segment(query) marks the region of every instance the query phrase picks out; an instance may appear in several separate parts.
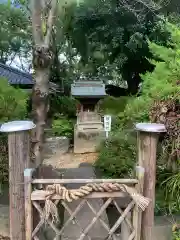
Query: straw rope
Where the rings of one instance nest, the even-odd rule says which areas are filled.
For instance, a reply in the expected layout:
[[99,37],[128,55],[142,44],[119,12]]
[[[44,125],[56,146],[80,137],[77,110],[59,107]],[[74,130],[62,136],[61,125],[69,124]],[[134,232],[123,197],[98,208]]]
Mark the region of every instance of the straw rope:
[[115,192],[120,191],[129,194],[139,208],[143,211],[146,209],[150,201],[150,200],[144,197],[137,192],[135,188],[130,187],[124,184],[114,183],[99,183],[101,184],[94,183],[90,183],[83,186],[82,186],[78,189],[68,189],[65,187],[59,184],[48,185],[46,188],[47,194],[45,202],[44,214],[45,216],[43,217],[47,220],[51,215],[53,222],[54,220],[58,221],[58,216],[57,207],[51,200],[51,199],[54,195],[58,195],[60,196],[62,200],[64,200],[68,202],[72,202],[73,200],[77,200],[86,196],[92,193],[93,192]]

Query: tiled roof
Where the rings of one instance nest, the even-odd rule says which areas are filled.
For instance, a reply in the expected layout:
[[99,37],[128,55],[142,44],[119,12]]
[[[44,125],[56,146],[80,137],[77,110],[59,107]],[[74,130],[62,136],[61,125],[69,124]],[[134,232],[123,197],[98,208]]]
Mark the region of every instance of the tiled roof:
[[[34,82],[31,74],[23,72],[19,70],[8,66],[4,64],[0,63],[0,77],[4,77],[8,80],[9,84],[14,85],[34,85]],[[52,82],[50,82],[50,92],[62,92],[62,91],[58,85]]]
[[71,92],[72,96],[81,97],[102,97],[106,95],[105,88],[105,84],[102,83],[104,82],[98,81],[76,81],[78,82],[73,82],[75,83],[71,85]]
[[4,77],[7,78],[8,82],[13,85],[19,85],[17,84],[26,85],[33,85],[34,83],[32,77],[32,75],[28,73],[23,72],[19,70],[8,66],[4,64],[0,63],[0,77]]

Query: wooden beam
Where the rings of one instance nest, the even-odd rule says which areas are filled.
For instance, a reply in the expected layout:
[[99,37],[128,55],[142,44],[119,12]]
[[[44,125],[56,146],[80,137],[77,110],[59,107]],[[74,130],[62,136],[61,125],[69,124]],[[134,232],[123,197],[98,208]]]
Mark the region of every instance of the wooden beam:
[[[129,240],[129,238],[131,234],[131,230],[126,221],[124,220],[121,224],[121,240]],[[130,223],[132,221],[131,218],[131,212],[129,212],[126,217]]]
[[137,179],[35,179],[31,181],[33,182],[31,183],[36,184],[60,184],[75,183],[85,183],[83,184],[92,183],[112,183],[127,184],[131,184],[131,185],[139,183]]
[[[83,198],[121,198],[129,196],[127,193],[119,192],[110,192],[112,193],[104,192],[94,192],[90,194]],[[46,191],[40,190],[36,190],[32,192],[31,196],[31,200],[34,201],[45,200],[48,194],[48,192]],[[54,195],[51,199],[56,200],[61,200],[62,198],[62,197],[58,195]]]
[[153,240],[154,222],[154,218],[155,198],[155,194],[156,172],[156,155],[159,133],[164,132],[166,132],[165,126],[163,124],[149,123],[140,123],[136,125],[136,129],[138,130],[138,165],[144,168],[145,172],[144,177],[144,182],[143,195],[151,200],[150,204],[149,205],[146,210],[142,213],[142,239],[145,240]]
[[36,126],[32,122],[28,121],[15,121],[3,124],[0,129],[1,132],[8,132],[9,160],[9,188],[10,208],[9,206],[10,212],[10,240],[25,240],[25,206],[24,201],[25,203],[24,194],[24,169],[30,167],[30,141],[29,130]]

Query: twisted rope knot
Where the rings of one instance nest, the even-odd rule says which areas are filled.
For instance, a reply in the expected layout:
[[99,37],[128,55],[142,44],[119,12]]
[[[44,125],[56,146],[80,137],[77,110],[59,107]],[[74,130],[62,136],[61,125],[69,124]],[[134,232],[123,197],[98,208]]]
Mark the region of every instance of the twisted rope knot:
[[53,220],[58,220],[58,216],[57,207],[51,200],[54,195],[58,195],[64,200],[68,202],[72,202],[73,200],[77,200],[81,198],[83,198],[87,196],[93,192],[116,192],[118,191],[123,192],[129,194],[139,208],[143,211],[146,209],[150,201],[150,200],[144,197],[137,192],[135,188],[130,187],[124,184],[114,183],[99,183],[101,184],[94,183],[90,183],[83,186],[82,186],[78,189],[68,189],[65,187],[59,184],[48,185],[46,188],[47,193],[46,197],[45,206],[44,213],[45,211],[45,219],[47,220],[51,214]]

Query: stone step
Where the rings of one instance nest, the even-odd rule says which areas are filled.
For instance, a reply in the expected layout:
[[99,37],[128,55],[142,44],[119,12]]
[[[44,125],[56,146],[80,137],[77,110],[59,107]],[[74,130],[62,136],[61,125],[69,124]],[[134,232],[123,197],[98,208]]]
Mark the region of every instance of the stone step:
[[54,154],[58,154],[61,155],[68,152],[70,145],[70,140],[66,137],[49,137],[51,138],[47,138],[45,144],[43,152],[45,158],[48,158],[54,155]]

